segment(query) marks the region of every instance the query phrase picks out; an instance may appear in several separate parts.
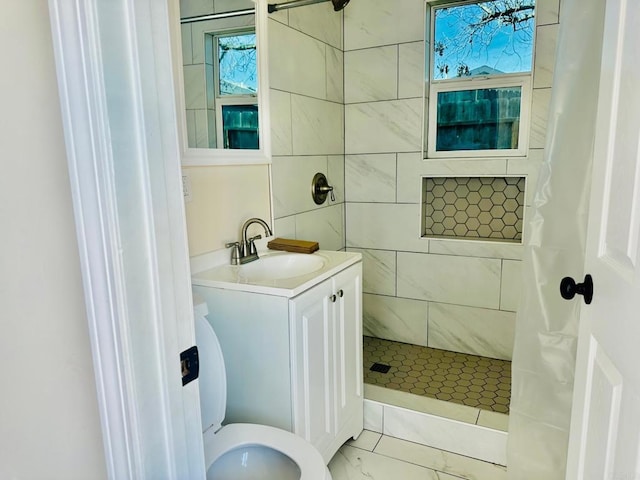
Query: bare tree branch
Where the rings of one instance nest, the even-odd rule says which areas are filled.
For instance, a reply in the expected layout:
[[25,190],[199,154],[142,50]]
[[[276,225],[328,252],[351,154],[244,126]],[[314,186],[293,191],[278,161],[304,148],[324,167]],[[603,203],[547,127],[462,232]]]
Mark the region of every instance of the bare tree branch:
[[[496,62],[491,67],[509,57],[517,58],[523,61],[522,52],[531,49],[533,26],[535,15],[534,0],[493,0],[450,7],[436,8],[436,37],[434,41],[434,68],[436,77],[447,78],[450,72],[460,76],[473,75],[468,63],[473,58],[478,59],[484,55],[486,64]],[[496,48],[502,48],[501,52],[496,58]],[[506,33],[505,28],[509,28],[512,34]],[[502,39],[497,43],[493,43],[495,39]],[[452,69],[452,64],[457,66]]]

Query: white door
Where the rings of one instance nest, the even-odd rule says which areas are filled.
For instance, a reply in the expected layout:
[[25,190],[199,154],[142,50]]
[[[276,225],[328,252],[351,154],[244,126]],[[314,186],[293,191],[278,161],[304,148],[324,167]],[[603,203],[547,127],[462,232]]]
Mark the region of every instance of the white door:
[[294,411],[295,423],[294,432],[312,444],[323,454],[331,444],[335,434],[332,419],[334,415],[332,398],[334,390],[333,385],[333,322],[330,298],[333,291],[331,278],[300,295],[290,302],[290,310],[292,317],[291,331],[292,351],[292,375],[294,379]]
[[606,10],[597,125],[594,152],[594,163],[585,272],[592,275],[594,284],[593,303],[582,306],[567,474],[567,479],[620,480],[640,480],[640,252],[638,239],[640,232],[640,64],[637,58],[640,41],[640,3],[636,0],[606,0]]
[[350,424],[349,420],[356,416],[362,417],[362,398],[363,394],[362,373],[362,360],[361,356],[362,348],[362,315],[361,311],[362,303],[361,281],[362,273],[361,264],[357,264],[336,275],[333,290],[336,294],[337,298],[333,304],[334,312],[334,332],[336,337],[334,354],[335,364],[335,387],[336,397],[335,430],[337,434],[341,429]]

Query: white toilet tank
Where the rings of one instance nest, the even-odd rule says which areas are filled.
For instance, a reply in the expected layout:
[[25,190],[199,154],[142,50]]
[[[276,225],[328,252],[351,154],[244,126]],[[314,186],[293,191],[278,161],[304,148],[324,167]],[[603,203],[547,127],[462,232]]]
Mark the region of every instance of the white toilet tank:
[[214,432],[220,429],[225,416],[226,404],[226,375],[223,354],[217,336],[205,316],[209,313],[205,302],[194,299],[195,329],[196,344],[198,348],[199,360],[199,377],[198,381],[199,387],[201,408],[202,426],[203,433],[212,427]]

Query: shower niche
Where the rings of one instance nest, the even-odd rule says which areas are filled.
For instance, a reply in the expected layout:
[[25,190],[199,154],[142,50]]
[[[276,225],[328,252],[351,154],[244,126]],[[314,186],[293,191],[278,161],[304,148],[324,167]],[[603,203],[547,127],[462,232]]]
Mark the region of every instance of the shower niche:
[[446,177],[430,176],[422,178],[422,200],[421,233],[424,238],[444,238],[503,242],[521,244],[522,239],[525,193],[525,176],[450,176]]

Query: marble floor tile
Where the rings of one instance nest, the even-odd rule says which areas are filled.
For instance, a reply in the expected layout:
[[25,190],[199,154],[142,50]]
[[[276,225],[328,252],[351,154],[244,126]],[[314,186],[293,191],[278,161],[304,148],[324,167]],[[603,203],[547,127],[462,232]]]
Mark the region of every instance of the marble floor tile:
[[445,473],[471,480],[506,480],[506,468],[504,467],[474,459],[453,453],[414,443],[388,436],[383,436],[378,443],[374,451],[376,453]]
[[[429,447],[387,436],[382,436],[365,430],[358,441],[345,444],[334,456],[328,466],[334,480],[412,480],[416,479],[427,480],[506,480],[506,468],[500,466]],[[372,440],[377,440],[374,451],[369,451]],[[365,442],[361,444],[364,448],[356,446],[362,438],[366,438]]]
[[350,440],[345,444],[347,445],[369,451],[373,451],[376,446],[382,437],[381,433],[376,432],[368,430],[363,430],[359,437],[355,440]]
[[346,445],[335,454],[328,466],[334,480],[388,480],[392,479],[413,480],[443,480],[447,477],[439,477],[436,471],[417,465]]

